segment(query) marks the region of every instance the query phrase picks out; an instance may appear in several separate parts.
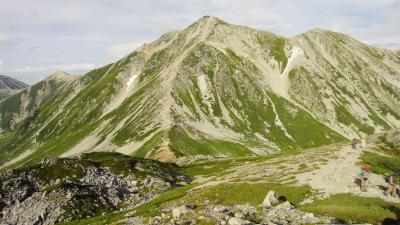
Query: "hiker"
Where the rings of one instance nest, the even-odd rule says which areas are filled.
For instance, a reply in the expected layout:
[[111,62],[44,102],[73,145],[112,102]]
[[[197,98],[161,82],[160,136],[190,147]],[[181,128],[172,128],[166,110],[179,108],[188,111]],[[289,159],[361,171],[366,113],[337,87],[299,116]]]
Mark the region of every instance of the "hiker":
[[352,147],[355,151],[356,150],[357,144],[357,140],[354,138],[352,141]]
[[388,176],[387,176],[385,180],[388,184],[387,190],[386,190],[385,194],[386,196],[389,195],[393,197],[395,197],[397,188],[398,176],[396,174],[392,174]]
[[370,171],[371,173],[371,168],[368,164],[363,167],[359,175],[360,183],[360,190],[363,192],[367,192],[368,185],[369,181]]
[[367,144],[365,139],[361,139],[361,149],[364,150]]

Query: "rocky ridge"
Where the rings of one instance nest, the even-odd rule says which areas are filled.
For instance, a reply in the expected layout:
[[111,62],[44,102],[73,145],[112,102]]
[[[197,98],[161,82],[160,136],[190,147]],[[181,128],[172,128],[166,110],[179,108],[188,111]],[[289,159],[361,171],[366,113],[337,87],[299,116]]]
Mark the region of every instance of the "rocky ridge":
[[90,217],[112,212],[118,210],[124,210],[136,207],[150,200],[159,194],[178,186],[184,185],[189,182],[188,178],[174,172],[174,165],[161,164],[154,161],[132,158],[110,153],[106,154],[95,153],[85,155],[78,159],[65,159],[47,158],[37,165],[28,169],[8,170],[0,175],[0,224],[51,224]]

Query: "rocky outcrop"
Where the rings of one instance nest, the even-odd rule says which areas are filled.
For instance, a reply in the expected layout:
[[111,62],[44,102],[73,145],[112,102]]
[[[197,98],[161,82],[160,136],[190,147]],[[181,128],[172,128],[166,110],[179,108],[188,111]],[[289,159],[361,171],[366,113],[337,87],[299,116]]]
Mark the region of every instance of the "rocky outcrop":
[[[125,219],[120,221],[123,224],[129,224],[128,221],[141,221],[136,224],[147,224],[151,225],[166,224],[176,225],[191,224],[196,224],[200,221],[210,224],[233,225],[278,225],[294,224],[298,225],[303,224],[335,224],[339,222],[332,218],[323,216],[316,216],[312,213],[304,212],[299,210],[293,205],[282,196],[278,196],[274,191],[270,191],[265,198],[265,200],[262,208],[253,206],[249,204],[241,205],[229,205],[211,204],[207,200],[204,205],[182,205],[169,209],[164,209],[161,215],[153,217],[148,220],[141,217],[134,217]],[[264,204],[266,200],[270,204]]]
[[331,218],[316,216],[314,214],[300,211],[287,201],[277,205],[260,209],[250,205],[235,205],[231,206],[221,205],[208,205],[202,208],[191,205],[183,205],[172,209],[172,217],[168,214],[164,214],[151,218],[148,222],[142,224],[172,224],[176,225],[183,224],[195,224],[197,223],[192,221],[208,221],[209,223],[227,225],[254,225],[297,224],[334,224],[337,222]]
[[278,203],[279,202],[278,198],[279,196],[273,191],[269,191],[262,204],[265,207],[270,207]]
[[[39,164],[28,169],[14,170],[8,170],[0,176],[0,224],[53,224],[59,222],[80,219],[114,211],[133,208],[150,200],[159,194],[172,188],[187,183],[188,177],[174,172],[174,165],[164,164],[150,160],[136,159],[111,153],[93,153],[84,156],[80,159],[66,159],[46,158]],[[97,161],[98,157],[102,157],[101,162]],[[114,159],[118,156],[120,161]]]

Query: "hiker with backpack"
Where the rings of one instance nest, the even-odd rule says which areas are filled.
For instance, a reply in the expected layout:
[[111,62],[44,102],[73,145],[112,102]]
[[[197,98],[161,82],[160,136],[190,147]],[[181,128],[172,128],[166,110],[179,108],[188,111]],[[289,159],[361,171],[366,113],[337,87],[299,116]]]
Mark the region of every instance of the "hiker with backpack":
[[395,197],[396,195],[398,185],[397,184],[398,180],[398,176],[396,174],[392,174],[388,176],[387,176],[385,180],[388,184],[388,185],[387,189],[385,193],[386,196],[391,195],[389,196]]
[[371,170],[371,168],[368,164],[363,167],[359,175],[360,183],[360,190],[363,192],[367,192],[367,190],[369,182],[369,178]]
[[352,146],[353,150],[356,150],[357,144],[357,140],[354,138],[352,141]]

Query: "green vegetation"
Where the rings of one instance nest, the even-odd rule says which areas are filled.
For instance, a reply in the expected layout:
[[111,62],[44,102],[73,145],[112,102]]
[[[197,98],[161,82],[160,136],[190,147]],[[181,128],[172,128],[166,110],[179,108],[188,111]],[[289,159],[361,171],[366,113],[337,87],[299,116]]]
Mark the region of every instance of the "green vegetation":
[[146,142],[133,153],[132,156],[141,157],[145,157],[147,153],[154,149],[160,144],[162,140],[165,135],[165,132],[163,131],[159,131],[161,132],[156,133]]
[[278,195],[283,196],[294,205],[298,205],[304,198],[310,194],[310,189],[305,186],[298,187],[296,186],[286,186],[281,184],[269,183],[225,183],[214,186],[208,187],[191,192],[191,194],[177,200],[179,202],[189,202],[202,205],[206,199],[215,204],[232,205],[245,204],[249,204],[257,207],[261,205],[265,197],[270,190],[275,191]]
[[[104,152],[94,152],[85,154],[80,158],[84,161],[87,161],[94,164],[98,166],[105,167],[109,168],[113,173],[117,174],[121,174],[125,175],[130,172],[134,172],[136,176],[144,177],[147,174],[156,175],[154,174],[162,172],[168,174],[177,170],[178,168],[176,164],[168,163],[164,163],[159,161],[146,159],[135,157],[131,157],[120,153]],[[142,168],[141,170],[133,169],[137,166]]]
[[354,124],[358,129],[358,130],[367,134],[373,134],[375,130],[374,127],[373,127],[361,122],[356,118],[342,105],[335,105],[335,109],[337,117],[337,120],[341,123],[348,125]]
[[286,66],[288,58],[287,57],[284,48],[285,48],[286,40],[287,39],[283,38],[266,33],[262,33],[262,34],[257,35],[257,39],[262,48],[266,51],[278,62],[280,67],[280,71],[282,72]]
[[93,217],[81,220],[62,223],[60,224],[67,225],[89,225],[93,224],[98,225],[104,225],[112,223],[110,222],[115,222],[126,217],[131,216],[139,215],[148,216],[152,216],[160,214],[160,204],[177,199],[185,195],[187,191],[194,187],[194,185],[188,185],[183,187],[174,189],[170,191],[164,193],[158,196],[154,199],[145,204],[134,209],[129,211],[121,212],[110,213],[102,216]]
[[[103,203],[100,199],[96,198],[96,194],[94,193],[89,193],[82,196],[76,197],[71,205],[67,205],[63,208],[64,212],[62,216],[66,218],[71,218],[72,220],[76,220],[80,219],[108,213],[111,213],[114,209],[110,207]],[[84,189],[84,187],[80,187],[78,188]]]
[[292,155],[300,154],[305,151],[314,151],[311,149],[302,151],[291,150],[283,151],[276,153],[263,156],[253,156],[236,158],[230,159],[208,160],[202,161],[185,166],[178,168],[178,172],[189,176],[193,178],[198,175],[209,176],[214,175],[218,176],[219,174],[223,173],[227,170],[235,167],[236,166],[242,165],[247,162],[251,162],[258,161],[268,163],[268,160],[279,158],[282,159],[281,162],[285,161],[284,157]]
[[[309,114],[302,109],[296,107],[291,103],[276,95],[270,92],[270,97],[272,101],[275,106],[280,119],[284,125],[289,134],[294,138],[297,144],[303,148],[308,148],[321,146],[325,144],[340,142],[346,140],[344,137],[317,121]],[[297,112],[292,114],[288,112],[291,110]]]
[[327,215],[342,220],[343,222],[354,223],[369,223],[376,224],[384,222],[392,222],[399,219],[400,213],[400,204],[389,203],[377,198],[370,198],[354,196],[347,194],[337,194],[339,195],[334,195],[327,199],[321,200],[317,200],[310,204],[301,207],[300,209],[322,215]]
[[[42,181],[48,183],[52,180],[60,179],[67,177],[73,182],[78,182],[78,180],[84,176],[84,168],[90,166],[107,168],[112,172],[119,175],[127,175],[134,172],[137,177],[144,177],[147,175],[156,175],[161,173],[168,174],[175,173],[179,168],[176,164],[159,162],[159,161],[152,160],[128,156],[120,153],[110,152],[94,152],[92,153],[87,153],[82,155],[80,159],[72,158],[60,158],[48,159],[52,162],[48,165],[34,164],[36,165],[27,165],[18,169],[18,171],[28,171],[34,169],[34,175]],[[53,189],[62,187],[62,182],[45,188]],[[137,169],[136,167],[140,167],[142,169]]]
[[[387,154],[400,158],[400,145],[395,145],[394,140],[396,139],[391,140],[388,136],[389,134],[386,133],[379,138],[380,140],[380,149],[386,153]],[[395,132],[392,134],[390,135],[394,136],[399,135],[400,131],[393,131]]]
[[400,160],[399,158],[383,156],[375,153],[369,152],[365,152],[363,156],[362,157],[362,161],[367,164],[371,165],[372,169],[373,172],[379,174],[386,175],[390,173],[395,173],[400,174]]
[[[57,163],[52,164],[47,166],[41,167],[36,168],[35,172],[35,176],[39,178],[39,179],[43,181],[48,182],[52,180],[61,179],[67,176],[76,181],[77,180],[84,176],[83,169],[81,166],[77,165],[77,160],[67,159],[55,159]],[[33,167],[29,167],[30,170]],[[37,167],[38,166],[34,166],[33,168]]]
[[178,155],[194,155],[198,154],[209,155],[218,155],[222,154],[233,157],[241,157],[250,155],[253,153],[247,149],[244,145],[237,143],[220,140],[214,140],[203,137],[201,133],[195,130],[190,130],[190,128],[185,129],[180,126],[174,126],[169,132],[169,137],[171,142],[169,147]]

